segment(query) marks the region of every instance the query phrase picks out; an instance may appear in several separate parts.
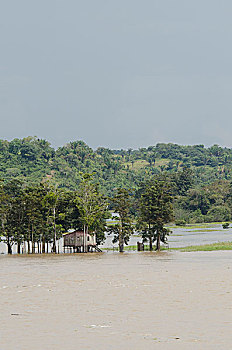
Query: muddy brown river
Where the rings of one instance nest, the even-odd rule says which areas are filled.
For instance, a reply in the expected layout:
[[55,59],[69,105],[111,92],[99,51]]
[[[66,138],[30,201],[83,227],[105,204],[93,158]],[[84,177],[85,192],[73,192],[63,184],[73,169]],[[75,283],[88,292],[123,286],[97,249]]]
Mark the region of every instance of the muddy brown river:
[[146,252],[121,254],[117,253],[37,256],[0,256],[0,350],[57,350],[90,349],[119,350],[130,349],[189,350],[193,349],[206,350],[228,350],[232,348],[232,252],[227,251],[209,252],[185,253],[178,252],[152,253]]

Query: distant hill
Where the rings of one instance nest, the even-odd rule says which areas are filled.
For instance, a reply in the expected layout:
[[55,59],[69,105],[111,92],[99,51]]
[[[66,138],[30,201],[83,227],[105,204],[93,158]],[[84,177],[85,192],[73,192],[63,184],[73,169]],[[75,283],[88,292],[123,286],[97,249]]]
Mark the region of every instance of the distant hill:
[[166,173],[175,173],[180,170],[187,167],[192,169],[195,183],[195,185],[200,185],[209,184],[217,180],[223,179],[228,180],[232,180],[232,149],[227,148],[223,148],[217,145],[207,148],[203,145],[185,146],[169,143],[167,144],[161,143],[145,148],[141,148],[137,150],[130,149],[126,150],[113,150],[101,147],[96,150],[92,149],[82,141],[71,142],[55,150],[48,141],[32,137],[28,137],[23,139],[15,139],[12,141],[0,140],[0,178],[7,180],[17,178],[21,179],[28,183],[41,181],[44,178],[52,177],[62,187],[72,189],[76,189],[80,180],[80,172],[85,172],[94,173],[95,178],[100,184],[103,190],[109,194],[113,188],[121,186],[127,188],[136,187],[140,181],[150,177],[155,174]]

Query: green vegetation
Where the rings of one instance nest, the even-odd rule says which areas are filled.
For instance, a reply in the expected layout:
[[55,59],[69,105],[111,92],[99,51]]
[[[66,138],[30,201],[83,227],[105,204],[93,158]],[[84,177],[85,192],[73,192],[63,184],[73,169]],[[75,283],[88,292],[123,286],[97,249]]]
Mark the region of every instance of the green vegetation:
[[[92,175],[88,174],[83,174],[83,178],[76,193],[74,203],[75,203],[79,213],[79,219],[85,235],[97,232],[97,244],[104,240],[104,233],[106,229],[106,220],[110,215],[108,211],[108,203],[105,197],[100,193],[98,185],[92,182]],[[84,252],[87,252],[87,246],[84,246]]]
[[187,224],[183,227],[176,225],[168,225],[167,228],[172,229],[178,227],[185,229],[185,231],[194,230],[202,229],[204,232],[207,228],[210,229],[211,229],[218,226],[218,224],[221,224],[221,222],[213,222],[211,223],[192,224]]
[[230,224],[231,223],[223,223],[222,225],[223,229],[228,229]]
[[149,248],[151,252],[153,248],[152,243],[156,240],[156,250],[160,250],[160,242],[166,243],[167,237],[169,234],[169,230],[163,226],[173,219],[172,193],[170,183],[165,180],[161,178],[156,180],[150,180],[141,184],[140,188],[138,189],[137,196],[139,198],[138,203],[138,222],[137,227],[143,238],[143,242],[149,241]]
[[[129,192],[130,203],[124,224],[121,219],[115,219],[110,225],[116,241],[120,236],[119,232],[123,232],[121,246],[127,243],[135,222],[144,239],[150,241],[150,250],[156,240],[158,250],[160,241],[165,241],[168,234],[168,227],[163,226],[174,217],[177,225],[186,229],[207,227],[206,223],[220,222],[227,223],[232,219],[232,149],[224,148],[215,145],[207,149],[203,145],[187,146],[160,143],[156,145],[136,150],[113,150],[101,147],[96,150],[92,149],[82,141],[71,142],[55,150],[47,141],[33,137],[29,137],[22,139],[15,139],[11,141],[0,140],[0,179],[2,179],[0,193],[1,230],[10,254],[12,244],[17,243],[20,251],[23,242],[27,242],[28,251],[34,252],[35,248],[44,252],[46,244],[53,243],[53,251],[56,251],[56,241],[64,230],[86,226],[88,231],[93,222],[97,223],[98,242],[103,240],[106,214],[102,212],[102,219],[98,218],[94,213],[86,212],[87,208],[81,199],[83,194],[83,174],[92,174],[91,183],[88,188],[98,203],[109,203],[108,209],[119,212],[119,204],[117,210],[115,193],[120,190]],[[160,195],[162,180],[168,189],[167,200]],[[162,212],[158,211],[159,207],[166,209]],[[198,222],[198,226],[193,225]]]
[[131,199],[131,195],[129,191],[125,189],[117,189],[117,190],[114,196],[111,200],[113,209],[119,215],[114,217],[116,224],[108,226],[108,234],[114,234],[113,243],[119,242],[119,251],[122,252],[124,251],[124,244],[128,244],[130,237],[133,233],[134,229],[130,209],[132,205]]
[[[218,229],[197,229],[192,231],[194,235],[195,232],[196,233],[202,233],[203,232],[204,233],[218,231]],[[187,232],[189,232],[188,230]]]
[[[8,254],[12,254],[12,245],[17,244],[19,255],[22,251],[30,253],[45,253],[47,245],[52,244],[52,252],[57,253],[57,241],[66,230],[71,229],[82,230],[84,237],[88,234],[96,234],[98,244],[104,241],[106,229],[113,237],[113,243],[119,242],[119,251],[124,252],[124,244],[128,244],[130,237],[134,231],[136,217],[142,228],[142,234],[152,232],[151,250],[153,241],[157,242],[157,250],[160,250],[160,241],[165,242],[168,231],[163,225],[172,217],[173,210],[172,205],[172,195],[170,189],[170,185],[167,180],[154,178],[147,183],[142,183],[137,192],[121,188],[115,189],[114,196],[107,199],[101,192],[98,185],[93,180],[92,174],[82,174],[82,179],[76,191],[71,191],[62,189],[53,184],[52,179],[33,185],[26,185],[17,179],[6,182],[0,181],[0,239],[7,244]],[[106,221],[110,214],[108,210],[109,205],[117,214],[106,227]],[[144,215],[150,202],[150,217]],[[147,224],[153,230],[147,232]],[[88,252],[84,242],[83,251]]]
[[59,189],[64,189],[76,191],[81,181],[81,173],[94,173],[94,182],[99,184],[99,188],[105,195],[112,197],[115,188],[138,189],[140,182],[148,180],[155,176],[165,175],[170,181],[175,199],[173,204],[176,222],[180,225],[218,221],[225,222],[232,219],[231,204],[232,192],[231,188],[232,174],[232,149],[224,148],[215,145],[207,149],[203,145],[187,146],[160,143],[156,145],[136,150],[113,150],[101,147],[96,150],[92,149],[82,141],[71,142],[55,150],[47,141],[33,137],[28,137],[23,139],[15,139],[11,141],[0,140],[0,177],[6,181],[17,179],[28,185],[36,184],[47,179],[52,179]]
[[182,248],[173,248],[170,250],[176,250],[184,252],[204,251],[208,251],[223,250],[232,250],[232,242],[219,242],[221,243],[208,244],[202,245],[190,246]]
[[48,252],[48,245],[52,243],[52,252],[57,253],[57,241],[66,230],[71,229],[77,229],[84,230],[91,235],[95,231],[98,244],[104,240],[104,233],[106,229],[106,219],[108,216],[108,201],[101,195],[96,184],[91,181],[90,177],[85,177],[81,183],[78,191],[71,191],[59,189],[49,181],[42,182],[34,185],[26,186],[18,180],[14,180],[0,183],[0,236],[2,241],[7,244],[8,253],[12,255],[12,248],[13,244],[17,244],[19,254],[23,251],[30,253],[43,253]]

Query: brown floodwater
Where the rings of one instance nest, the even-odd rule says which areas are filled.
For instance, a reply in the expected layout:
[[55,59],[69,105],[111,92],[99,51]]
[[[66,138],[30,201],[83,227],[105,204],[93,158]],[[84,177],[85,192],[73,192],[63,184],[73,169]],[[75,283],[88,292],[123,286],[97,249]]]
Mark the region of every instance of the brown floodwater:
[[146,252],[121,254],[117,253],[37,256],[0,256],[0,350],[12,350],[105,349],[130,349],[189,350],[193,349],[208,350],[228,350],[232,348],[232,253],[228,251],[221,252],[175,253],[166,252],[158,254]]

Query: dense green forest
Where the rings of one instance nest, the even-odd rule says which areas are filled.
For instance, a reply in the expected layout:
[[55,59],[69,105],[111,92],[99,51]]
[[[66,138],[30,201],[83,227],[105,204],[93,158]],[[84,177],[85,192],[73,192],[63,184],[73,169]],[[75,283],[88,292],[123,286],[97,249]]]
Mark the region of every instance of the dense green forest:
[[22,139],[15,139],[11,141],[0,140],[0,178],[7,182],[17,179],[26,185],[35,184],[50,178],[59,188],[73,191],[77,190],[81,179],[81,173],[93,173],[94,181],[100,185],[100,189],[105,195],[112,197],[115,188],[133,189],[137,190],[140,183],[155,177],[166,177],[172,185],[174,200],[175,219],[177,223],[213,221],[227,221],[231,219],[232,209],[231,199],[232,165],[232,149],[220,147],[217,145],[207,148],[202,145],[187,146],[159,143],[153,146],[136,150],[131,149],[125,150],[113,150],[101,147],[94,150],[82,141],[71,142],[55,150],[48,141],[34,137],[29,137]]

